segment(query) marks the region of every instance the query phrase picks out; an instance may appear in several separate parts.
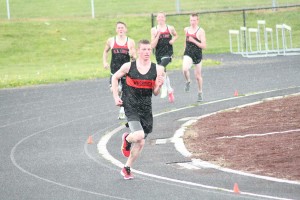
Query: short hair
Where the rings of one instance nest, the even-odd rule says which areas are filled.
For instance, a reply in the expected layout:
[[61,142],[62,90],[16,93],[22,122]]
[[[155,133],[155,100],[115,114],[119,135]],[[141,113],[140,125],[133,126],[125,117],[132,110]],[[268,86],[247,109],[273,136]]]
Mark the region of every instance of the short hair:
[[146,39],[142,39],[140,40],[139,40],[138,44],[138,48],[140,48],[141,44],[150,44],[150,41]]
[[166,17],[166,13],[162,12],[158,12],[157,15],[157,17],[160,13],[161,14],[165,17]]
[[116,26],[119,24],[121,24],[125,26],[127,29],[127,26],[124,22],[120,21],[119,20],[116,24]]
[[198,19],[198,14],[197,13],[193,13],[189,16],[193,17],[197,17]]

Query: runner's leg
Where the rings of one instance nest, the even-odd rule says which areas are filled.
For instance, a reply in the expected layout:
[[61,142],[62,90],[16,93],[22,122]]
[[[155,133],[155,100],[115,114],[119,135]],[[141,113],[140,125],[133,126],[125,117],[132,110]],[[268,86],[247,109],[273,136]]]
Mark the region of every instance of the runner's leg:
[[200,63],[195,65],[195,75],[197,83],[198,89],[198,97],[197,101],[199,102],[203,101],[203,95],[202,88],[203,80],[201,70],[202,72],[202,60]]
[[182,69],[185,80],[186,81],[185,86],[185,91],[188,92],[189,92],[190,84],[190,74],[189,70],[191,67],[193,63],[192,58],[188,56],[185,55],[183,58],[183,65]]
[[202,74],[201,70],[202,72],[202,60],[200,63],[195,65],[195,75],[197,83],[198,89],[198,93],[202,93],[202,87],[203,81]]
[[130,156],[129,156],[125,165],[126,166],[131,167],[136,159],[137,159],[141,152],[143,148],[145,143],[145,138],[144,140],[145,135],[143,130],[139,130],[141,131],[136,131],[129,134],[126,139],[128,142],[133,143],[133,145],[130,152]]

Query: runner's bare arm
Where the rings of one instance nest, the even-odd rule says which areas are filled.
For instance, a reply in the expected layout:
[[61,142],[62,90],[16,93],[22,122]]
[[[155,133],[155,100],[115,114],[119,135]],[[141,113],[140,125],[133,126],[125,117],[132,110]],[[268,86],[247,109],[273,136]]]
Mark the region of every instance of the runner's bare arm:
[[174,42],[178,39],[178,35],[174,27],[172,26],[170,26],[170,31],[173,37],[172,36],[172,40],[169,41],[171,42],[169,42],[171,45],[175,43]]
[[109,68],[109,65],[107,60],[108,56],[108,52],[109,52],[111,48],[110,41],[111,39],[109,38],[106,43],[105,46],[103,53],[103,65],[105,69]]
[[201,28],[199,32],[199,36],[196,37],[200,37],[199,38],[201,42],[201,46],[199,46],[200,48],[205,49],[206,49],[206,40],[205,31]]
[[154,26],[151,30],[151,47],[152,49],[156,47],[159,39],[160,33],[159,29],[158,31]]
[[163,85],[164,81],[165,74],[164,69],[164,67],[159,65],[156,65],[157,67],[156,66],[157,70],[157,77],[155,81],[155,85],[153,89],[153,93],[156,97],[160,92],[161,86]]
[[131,63],[129,62],[124,64],[123,64],[119,70],[112,76],[112,88],[113,96],[115,101],[115,105],[117,106],[121,106],[123,103],[119,95],[118,84],[118,80],[120,79],[128,73]]
[[135,44],[134,40],[130,39],[129,42],[129,46],[130,44],[129,49],[129,54],[132,61],[135,60],[136,60],[137,56],[136,53]]
[[[183,55],[186,47],[186,39],[184,39],[184,47],[182,55]],[[185,27],[184,30],[184,35],[186,36],[188,29],[188,27]]]
[[188,40],[188,41],[193,43],[195,44],[202,49],[205,49],[206,47],[206,42],[205,31],[202,29],[201,28],[197,34],[197,38],[201,41],[200,42],[196,41],[193,37],[189,37]]

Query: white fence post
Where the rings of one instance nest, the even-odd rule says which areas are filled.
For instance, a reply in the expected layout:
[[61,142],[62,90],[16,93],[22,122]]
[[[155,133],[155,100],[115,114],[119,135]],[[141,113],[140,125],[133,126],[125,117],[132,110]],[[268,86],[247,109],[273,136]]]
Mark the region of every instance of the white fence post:
[[91,0],[92,16],[92,18],[95,18],[95,14],[94,5],[94,0]]
[[271,10],[276,11],[276,6],[277,6],[276,4],[276,0],[272,0],[272,5],[273,9]]
[[179,13],[181,12],[180,5],[180,0],[176,0],[176,12]]
[[9,20],[10,18],[10,11],[9,0],[6,0],[7,8],[7,16]]

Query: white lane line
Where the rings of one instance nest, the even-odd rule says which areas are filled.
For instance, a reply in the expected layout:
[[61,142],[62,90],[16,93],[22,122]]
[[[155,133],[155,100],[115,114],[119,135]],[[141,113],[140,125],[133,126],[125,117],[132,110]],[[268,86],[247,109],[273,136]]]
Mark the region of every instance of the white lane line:
[[[108,142],[112,136],[120,131],[125,127],[123,126],[119,126],[119,127],[108,133],[103,136],[100,140],[97,146],[99,152],[103,157],[113,164],[119,167],[120,168],[122,168],[124,164],[118,160],[113,157],[108,151],[106,147],[106,146]],[[133,172],[142,175],[153,178],[171,182],[182,184],[199,187],[207,189],[232,193],[235,193],[233,192],[235,191],[224,188],[206,185],[192,182],[175,179],[161,176],[153,174],[143,172],[138,170],[132,169]],[[241,190],[240,194],[256,197],[269,199],[284,200],[292,200],[292,199],[276,197],[274,196],[256,194],[247,192],[242,192]]]
[[5,124],[1,126],[0,125],[0,129],[5,127],[15,125],[21,123],[22,123],[33,120],[40,119],[41,118],[39,115],[38,117],[34,117],[22,120],[18,121],[15,121],[11,123]]
[[[104,135],[100,140],[97,146],[99,152],[102,156],[113,164],[121,168],[123,167],[123,163],[113,157],[108,151],[106,147],[107,143],[114,134],[122,130],[125,126],[121,126]],[[206,185],[175,179],[165,177],[147,173],[140,171],[132,169],[133,172],[146,176],[163,180],[194,186],[197,186],[203,188],[215,190],[228,192],[232,193],[234,190],[229,190],[225,188],[222,188]],[[246,192],[241,192],[241,194],[269,199],[288,200],[292,200],[290,199],[272,196],[258,194]],[[155,117],[190,108],[194,107],[196,106],[187,106],[182,108],[176,109],[170,111],[159,113],[153,116]],[[184,145],[178,144],[184,141],[180,139],[173,138],[172,140],[179,149],[186,149]],[[279,182],[295,184],[300,184],[300,183],[292,181],[288,181],[280,179],[273,179],[272,177],[268,177],[271,179],[265,179],[268,180],[275,181]],[[242,97],[233,97],[235,98],[230,98],[209,102],[201,104],[202,105],[212,104],[216,103],[230,100]],[[199,119],[204,117],[204,116],[199,116],[201,117],[196,117],[189,121],[185,123],[190,125]],[[237,107],[245,107],[244,106],[256,104],[256,102],[247,104]],[[237,171],[237,174],[244,175],[245,173]],[[274,91],[279,91],[277,90],[271,90],[263,93],[267,93]],[[259,92],[261,93],[257,93],[247,96],[250,96],[258,94],[262,94],[263,92]],[[183,134],[183,132],[181,136],[180,130],[178,134],[180,138]],[[228,173],[229,172],[233,173],[233,170],[228,169]],[[255,178],[260,178],[260,176],[254,175]],[[192,154],[186,150],[187,155]],[[205,167],[210,166],[210,163],[205,165]],[[207,114],[205,117],[208,116],[212,114]],[[222,169],[221,167],[216,169]],[[234,107],[233,109],[238,108]],[[185,129],[180,129],[183,130]]]
[[40,131],[34,133],[25,137],[15,144],[11,151],[10,158],[14,166],[20,170],[22,172],[35,178],[52,184],[57,185],[61,187],[66,188],[80,192],[82,192],[95,195],[113,199],[128,200],[128,199],[115,196],[108,195],[103,193],[94,192],[94,191],[87,190],[80,188],[74,187],[45,178],[42,177],[32,173],[26,170],[19,165],[15,158],[15,154],[16,150],[18,147],[20,145],[25,141],[37,135],[55,128],[62,126],[78,121],[88,118],[93,117],[98,115],[100,114],[95,114],[97,115],[90,115],[83,117],[71,120],[71,121],[64,122]]
[[[183,139],[184,132],[186,129],[188,127],[200,119],[226,111],[253,105],[260,103],[267,100],[271,100],[273,98],[269,98],[256,102],[242,105],[219,111],[204,115],[197,117],[190,117],[191,120],[188,121],[181,126],[175,133],[172,139],[172,142],[174,142],[175,147],[177,151],[179,151],[182,155],[186,157],[190,157],[192,155],[186,148],[184,144]],[[230,169],[221,167],[222,166],[215,165],[205,161],[203,161],[200,159],[192,159],[192,163],[201,168],[213,168],[222,171],[230,173],[234,173],[240,175],[252,177],[276,182],[300,185],[300,181],[293,181],[282,179],[266,176],[252,174],[240,171]],[[292,96],[299,95],[300,93],[289,95],[287,96]],[[283,96],[281,97],[274,97],[274,99],[283,98]]]
[[97,145],[98,151],[102,156],[104,158],[109,161],[113,164],[121,168],[122,168],[124,164],[118,160],[113,158],[109,152],[108,151],[106,147],[107,144],[111,137],[116,133],[120,131],[124,128],[124,126],[120,126],[118,127],[112,131],[104,135],[100,140]]
[[195,120],[190,120],[183,124],[180,129],[176,130],[174,136],[172,138],[171,142],[173,142],[176,150],[182,154],[183,156],[187,157],[191,157],[192,155],[186,148],[183,140],[183,136],[185,131],[188,126],[197,121]]
[[177,165],[178,165],[185,169],[196,170],[198,170],[200,168],[194,165],[189,163],[177,163]]
[[[31,120],[41,120],[42,118],[58,115],[62,115],[62,113],[56,112],[51,114],[40,116],[34,117],[18,121],[16,121],[0,126],[0,129],[3,128],[10,126],[12,126],[20,123],[24,123]],[[80,110],[85,110],[91,108],[95,108],[95,106],[87,106],[89,107],[78,108],[77,111]],[[105,115],[108,113],[112,113],[115,111],[111,110],[109,111],[100,113],[100,114],[96,114],[98,115],[102,114]]]
[[273,132],[258,134],[252,134],[240,135],[228,136],[218,137],[215,139],[225,139],[240,138],[255,137],[260,137],[272,135],[279,134],[284,134],[288,133],[299,132],[300,130],[300,129],[296,129],[294,130],[290,130],[277,132]]

